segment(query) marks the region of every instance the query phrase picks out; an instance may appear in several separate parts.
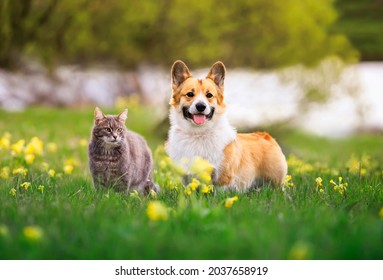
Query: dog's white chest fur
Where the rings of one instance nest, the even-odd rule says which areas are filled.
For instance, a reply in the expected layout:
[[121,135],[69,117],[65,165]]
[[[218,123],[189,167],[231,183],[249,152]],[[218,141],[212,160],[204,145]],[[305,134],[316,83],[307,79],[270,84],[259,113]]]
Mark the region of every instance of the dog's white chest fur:
[[203,126],[205,127],[200,127],[185,125],[178,119],[179,117],[175,112],[171,112],[170,117],[172,123],[169,133],[169,137],[167,145],[167,151],[172,160],[186,168],[192,161],[196,157],[200,157],[209,161],[219,173],[219,168],[224,157],[224,150],[226,146],[236,138],[236,132],[230,125],[224,115],[216,120],[214,124]]

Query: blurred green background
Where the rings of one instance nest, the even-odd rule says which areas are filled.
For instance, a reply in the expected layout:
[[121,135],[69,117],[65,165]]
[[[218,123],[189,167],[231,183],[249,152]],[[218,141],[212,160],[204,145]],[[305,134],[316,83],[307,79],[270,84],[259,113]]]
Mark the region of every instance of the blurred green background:
[[24,1],[2,0],[0,4],[0,64],[2,68],[14,68],[19,66],[22,57],[34,57],[50,66],[75,63],[81,65],[112,64],[131,69],[143,62],[161,65],[168,65],[181,57],[193,67],[207,66],[217,60],[223,60],[230,67],[246,66],[261,69],[267,69],[296,64],[314,65],[327,56],[337,56],[347,61],[383,59],[383,16],[383,0],[362,0],[358,1],[336,0],[288,0],[284,1],[272,0],[246,0],[230,1],[208,0],[165,0],[127,1],[113,0],[42,0]]

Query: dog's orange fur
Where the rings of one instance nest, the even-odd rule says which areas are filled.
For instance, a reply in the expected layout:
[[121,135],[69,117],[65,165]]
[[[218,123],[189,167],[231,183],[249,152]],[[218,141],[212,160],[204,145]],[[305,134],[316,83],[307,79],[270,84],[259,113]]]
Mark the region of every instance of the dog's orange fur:
[[268,133],[262,132],[256,132],[249,134],[237,134],[237,139],[226,146],[225,151],[224,149],[225,159],[221,166],[220,176],[217,181],[221,185],[225,185],[248,186],[253,183],[255,177],[265,181],[269,181],[276,185],[283,185],[286,172],[285,158],[278,144]]

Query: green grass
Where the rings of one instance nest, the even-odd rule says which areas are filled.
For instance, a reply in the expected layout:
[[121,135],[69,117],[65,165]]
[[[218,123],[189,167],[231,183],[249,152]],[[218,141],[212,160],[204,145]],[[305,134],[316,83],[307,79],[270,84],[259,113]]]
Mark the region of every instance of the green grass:
[[[365,135],[345,139],[331,140],[309,136],[295,131],[281,130],[273,133],[289,156],[289,171],[294,185],[284,190],[267,186],[247,193],[222,192],[217,187],[213,194],[204,194],[197,191],[190,196],[186,195],[179,183],[179,175],[173,172],[161,150],[155,154],[156,169],[155,179],[163,189],[157,199],[167,206],[169,214],[167,221],[151,221],[146,212],[148,203],[155,198],[95,190],[92,185],[87,164],[87,147],[80,145],[81,139],[89,139],[93,118],[92,109],[87,108],[79,110],[36,108],[31,108],[21,113],[9,113],[0,111],[0,138],[6,130],[12,134],[11,144],[22,138],[27,142],[36,135],[44,142],[44,154],[36,157],[31,165],[25,164],[24,155],[12,156],[10,150],[0,150],[0,172],[5,166],[12,170],[20,166],[27,166],[29,172],[25,178],[10,174],[9,179],[0,179],[0,259],[284,259],[295,258],[318,259],[383,259],[383,217],[379,213],[383,206],[383,140],[381,136]],[[128,128],[143,134],[154,151],[165,140],[158,132],[151,109],[138,109],[129,110]],[[335,190],[331,178],[337,183],[340,175],[348,185],[347,190],[342,194]],[[75,164],[72,175],[63,174],[63,165],[68,159]],[[40,166],[45,161],[57,174],[52,178]],[[225,207],[225,199],[237,195],[239,198],[230,209]],[[58,143],[57,153],[49,153],[46,146],[50,142]],[[315,180],[318,176],[323,179],[323,186],[318,189]],[[25,190],[19,186],[23,182],[30,182],[32,186]],[[33,226],[32,234],[24,233],[27,226]],[[17,196],[12,196],[9,192],[14,187]],[[37,188],[41,185],[45,186],[43,192]]]

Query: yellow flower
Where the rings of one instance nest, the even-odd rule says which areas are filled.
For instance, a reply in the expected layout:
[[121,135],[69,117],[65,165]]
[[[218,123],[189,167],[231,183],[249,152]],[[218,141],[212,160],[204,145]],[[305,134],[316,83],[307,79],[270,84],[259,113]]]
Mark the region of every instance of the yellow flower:
[[207,185],[203,184],[202,186],[201,184],[201,192],[206,194],[210,193],[214,191],[213,185]]
[[69,175],[70,174],[71,174],[74,168],[73,165],[69,164],[65,164],[63,169],[65,174]]
[[119,110],[123,110],[124,108],[135,109],[139,106],[140,102],[140,97],[136,92],[128,97],[124,97],[120,96],[116,98],[115,105],[115,107]]
[[308,259],[310,254],[310,245],[305,242],[304,242],[298,241],[300,242],[295,243],[291,249],[288,255],[288,258],[294,260],[301,260]]
[[10,189],[9,193],[10,195],[15,197],[17,192],[15,188],[11,188],[13,189]]
[[214,169],[214,167],[206,160],[200,157],[195,157],[190,166],[190,168],[191,172],[195,174],[203,183],[209,184],[211,180],[211,174]]
[[10,168],[8,167],[3,167],[0,172],[0,178],[4,179],[8,179],[9,177],[10,172]]
[[234,203],[234,202],[238,200],[238,196],[233,196],[235,197],[227,198],[226,197],[225,203],[225,207],[227,208],[231,208]]
[[43,185],[39,185],[37,188],[37,190],[41,192],[42,194],[44,191],[44,186]]
[[164,204],[162,202],[158,201],[150,201],[147,206],[147,208],[146,212],[149,219],[153,221],[161,221],[159,220],[166,221],[168,218],[168,210]]
[[64,165],[71,165],[75,167],[79,165],[79,161],[76,159],[72,158],[68,158],[64,163]]
[[81,147],[86,147],[88,145],[88,141],[87,140],[83,138],[84,139],[80,139],[79,144]]
[[57,151],[57,144],[53,142],[49,142],[48,144],[47,142],[47,151],[50,153],[56,153]]
[[314,167],[310,164],[305,162],[294,155],[290,155],[287,160],[287,161],[289,168],[293,169],[297,172],[304,174],[305,173],[309,173],[313,171],[314,169]]
[[159,165],[160,169],[166,169],[167,165],[166,161],[163,159],[159,162]]
[[289,187],[293,187],[294,185],[294,183],[290,180],[292,180],[292,176],[290,175],[286,175],[285,180],[285,186],[289,188]]
[[322,193],[325,191],[321,188],[320,190],[319,188],[319,192]]
[[31,183],[29,182],[24,182],[20,185],[20,187],[24,188],[24,189],[26,192],[31,185]]
[[347,182],[343,183],[342,184],[343,178],[341,177],[338,178],[338,183],[335,183],[331,178],[330,183],[334,185],[333,189],[339,193],[339,194],[344,195],[347,190],[348,184]]
[[190,187],[186,187],[184,191],[185,194],[190,196],[192,193],[192,189]]
[[23,232],[24,237],[28,240],[34,242],[40,241],[43,237],[44,233],[42,229],[38,226],[26,226],[28,227],[24,227]]
[[49,169],[49,164],[45,162],[42,162],[40,166],[40,169],[43,171],[48,171]]
[[25,149],[25,153],[27,154],[31,154],[40,155],[43,153],[43,142],[37,137],[33,137],[27,145]]
[[188,187],[192,188],[190,189],[194,191],[198,188],[199,184],[200,186],[200,181],[196,180],[198,179],[193,178],[191,182],[191,183],[188,184]]
[[318,187],[322,186],[322,183],[323,181],[321,177],[319,177],[315,179],[317,186]]
[[4,136],[0,138],[0,150],[8,150],[10,147],[10,139]]
[[26,140],[22,139],[16,142],[16,143],[11,145],[12,155],[20,155],[24,150],[25,141]]
[[25,156],[25,160],[27,164],[32,164],[35,158],[35,155],[33,154],[26,154]]
[[0,237],[5,237],[5,238],[9,237],[9,230],[7,226],[3,224],[0,224]]
[[27,175],[28,171],[27,169],[23,167],[18,167],[20,168],[13,169],[12,172],[13,175],[22,175],[20,176],[25,177]]
[[56,173],[54,169],[49,169],[48,174],[52,179],[54,177]]
[[379,212],[379,216],[383,219],[383,207],[382,207]]

